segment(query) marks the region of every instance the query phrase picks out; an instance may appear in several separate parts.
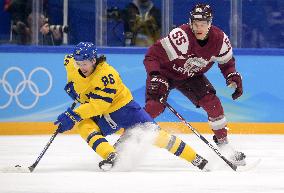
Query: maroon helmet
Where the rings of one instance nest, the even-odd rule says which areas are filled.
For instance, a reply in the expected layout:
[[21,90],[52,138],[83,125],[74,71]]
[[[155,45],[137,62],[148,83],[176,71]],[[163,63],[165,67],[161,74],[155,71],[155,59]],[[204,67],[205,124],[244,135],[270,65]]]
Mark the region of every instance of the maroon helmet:
[[190,21],[194,20],[205,21],[212,22],[213,14],[212,15],[212,10],[210,6],[211,5],[205,4],[199,3],[201,4],[196,4],[190,13]]

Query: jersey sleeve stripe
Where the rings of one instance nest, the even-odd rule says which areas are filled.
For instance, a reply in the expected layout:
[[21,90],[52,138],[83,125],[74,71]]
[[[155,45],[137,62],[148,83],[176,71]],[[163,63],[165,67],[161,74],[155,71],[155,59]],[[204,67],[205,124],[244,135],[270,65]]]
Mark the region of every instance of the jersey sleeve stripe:
[[116,94],[116,91],[118,90],[109,88],[105,88],[101,91],[111,94]]
[[178,58],[178,56],[175,50],[171,44],[170,39],[169,41],[169,37],[164,37],[166,38],[161,39],[161,41],[160,41],[162,46],[166,52],[167,55],[170,61],[174,60],[174,59]]
[[92,93],[88,94],[87,96],[93,99],[100,99],[106,102],[111,103],[112,103],[113,99],[109,97],[105,97]]
[[218,56],[217,55],[216,60],[219,64],[223,64],[228,62],[233,56],[233,54],[231,44],[229,40],[227,35],[224,33],[223,41],[221,49]]
[[109,94],[116,94],[117,90],[118,89],[114,89],[108,88],[101,89],[98,87],[96,87],[95,90],[99,90]]
[[232,49],[229,50],[229,51],[216,57],[216,61],[220,64],[222,64],[226,63],[232,58],[233,54]]

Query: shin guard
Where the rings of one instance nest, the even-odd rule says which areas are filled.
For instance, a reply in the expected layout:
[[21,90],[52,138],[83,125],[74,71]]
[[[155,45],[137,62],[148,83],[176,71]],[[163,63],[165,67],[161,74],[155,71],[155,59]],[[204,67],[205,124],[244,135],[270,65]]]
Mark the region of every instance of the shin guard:
[[225,138],[227,135],[227,131],[226,127],[227,123],[226,119],[224,115],[224,111],[220,101],[218,97],[214,94],[210,93],[205,96],[199,101],[199,105],[207,112],[208,117],[208,121],[211,128],[215,135],[218,139]]
[[155,142],[155,145],[161,148],[167,149],[168,151],[176,156],[177,156],[186,160],[189,162],[193,161],[196,157],[196,152],[188,145],[179,138],[173,135],[168,134],[168,133],[163,130],[160,130]]
[[98,126],[93,120],[89,119],[85,119],[80,122],[78,126],[78,130],[80,135],[97,154],[104,159],[106,159],[110,153],[115,152],[115,148],[109,143],[101,133],[99,128]]

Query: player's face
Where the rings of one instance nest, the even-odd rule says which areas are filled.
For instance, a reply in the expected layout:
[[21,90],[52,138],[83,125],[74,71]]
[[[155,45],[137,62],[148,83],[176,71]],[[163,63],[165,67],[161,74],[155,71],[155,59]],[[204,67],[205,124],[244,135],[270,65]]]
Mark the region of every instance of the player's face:
[[76,61],[77,66],[79,67],[81,71],[86,77],[90,76],[93,72],[95,68],[94,65],[96,61],[95,60],[89,61],[91,60],[86,60],[82,61]]
[[205,21],[203,21],[193,20],[192,23],[192,30],[195,35],[195,36],[198,40],[202,40],[206,38],[208,32],[211,25],[209,22]]

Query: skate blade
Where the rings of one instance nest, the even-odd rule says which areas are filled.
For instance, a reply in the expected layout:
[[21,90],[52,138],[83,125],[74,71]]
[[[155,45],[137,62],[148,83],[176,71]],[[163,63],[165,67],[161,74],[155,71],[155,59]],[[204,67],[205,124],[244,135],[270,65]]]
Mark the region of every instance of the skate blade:
[[211,172],[212,171],[211,168],[210,168],[207,166],[206,166],[200,171],[207,172]]
[[113,165],[111,164],[106,164],[108,163],[105,164],[100,167],[101,170],[106,171],[110,171],[112,169]]

